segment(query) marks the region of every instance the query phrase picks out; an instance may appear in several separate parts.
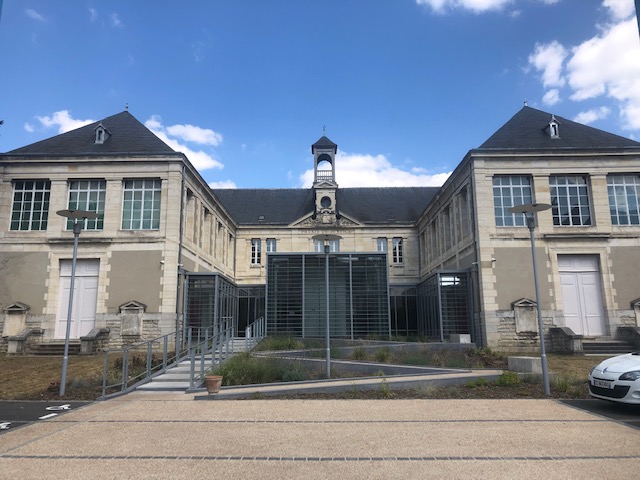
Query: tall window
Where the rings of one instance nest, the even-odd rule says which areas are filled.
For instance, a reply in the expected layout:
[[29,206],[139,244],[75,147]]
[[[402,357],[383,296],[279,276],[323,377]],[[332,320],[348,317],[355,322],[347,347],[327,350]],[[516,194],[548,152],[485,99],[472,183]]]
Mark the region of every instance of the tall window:
[[266,252],[269,253],[275,253],[277,250],[276,239],[270,238],[269,237],[266,241]]
[[161,180],[156,180],[141,179],[139,180],[126,180],[124,183],[123,202],[122,217],[122,229],[127,230],[152,230],[159,229],[160,217]]
[[609,202],[611,217],[611,221],[613,225],[640,225],[639,209],[640,199],[640,175],[611,175],[607,177]]
[[509,212],[509,208],[519,205],[533,203],[532,199],[531,178],[527,176],[494,176],[493,181],[494,209],[496,226],[500,227],[525,226],[525,216],[521,214],[513,214]]
[[403,264],[403,238],[397,237],[392,239],[392,260],[394,264]]
[[458,211],[456,228],[457,230],[457,237],[459,240],[467,237],[470,233],[470,226],[471,224],[469,216],[469,204],[468,191],[467,187],[464,187],[457,196],[457,201]]
[[592,224],[589,201],[589,192],[587,178],[584,176],[552,176],[550,179],[550,188],[552,208],[553,223],[557,226],[586,226]]
[[[329,240],[328,243],[329,247],[329,251],[333,253],[340,251],[340,247],[339,240]],[[314,252],[324,253],[324,240],[318,240],[314,239]]]
[[259,239],[252,239],[251,242],[251,264],[254,265],[259,265],[261,262],[261,240]]
[[452,247],[455,243],[454,233],[453,232],[451,218],[451,206],[449,205],[443,210],[442,215],[443,240],[444,250],[446,251]]
[[11,230],[47,230],[48,215],[50,192],[50,181],[46,180],[40,181],[18,181],[14,182],[14,186],[12,212],[10,227]]
[[[98,218],[85,220],[83,228],[87,230],[102,230],[104,221],[104,213],[106,184],[104,180],[75,180],[69,182],[68,210],[84,210],[94,212],[98,214]],[[72,231],[74,222],[68,218],[66,228]]]
[[377,239],[377,252],[386,253],[388,250],[388,241],[386,237],[380,237],[378,238]]

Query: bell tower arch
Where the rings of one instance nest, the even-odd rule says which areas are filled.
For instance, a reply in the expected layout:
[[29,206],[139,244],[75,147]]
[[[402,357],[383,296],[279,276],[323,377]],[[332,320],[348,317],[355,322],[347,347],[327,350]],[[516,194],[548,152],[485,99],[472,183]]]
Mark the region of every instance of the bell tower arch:
[[311,149],[314,156],[314,180],[313,187],[315,195],[315,211],[316,215],[320,215],[323,223],[334,223],[336,218],[337,211],[336,198],[336,191],[338,186],[335,180],[335,158],[337,151],[337,145],[324,135],[319,140],[312,145]]

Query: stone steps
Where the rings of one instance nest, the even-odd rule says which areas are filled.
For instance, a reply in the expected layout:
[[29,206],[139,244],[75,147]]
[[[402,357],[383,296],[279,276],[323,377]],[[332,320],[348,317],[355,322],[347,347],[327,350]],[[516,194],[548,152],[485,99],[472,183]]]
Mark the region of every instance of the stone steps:
[[583,353],[586,355],[607,355],[612,356],[624,354],[637,350],[637,349],[633,343],[619,340],[613,340],[598,339],[594,340],[583,340]]
[[[46,343],[41,343],[29,345],[26,350],[27,355],[46,356],[64,356],[65,342],[48,342]],[[70,355],[80,355],[81,349],[81,345],[79,341],[70,341],[68,353]]]
[[[150,391],[186,391],[190,386],[190,375],[191,365],[189,360],[183,360],[174,367],[170,368],[164,373],[155,377],[149,382],[138,387],[137,390]],[[231,350],[235,354],[247,351],[245,338],[237,337],[233,339],[233,349]],[[204,357],[205,369],[212,365],[211,354]],[[199,371],[200,363],[200,358],[198,357],[195,364],[196,371]]]

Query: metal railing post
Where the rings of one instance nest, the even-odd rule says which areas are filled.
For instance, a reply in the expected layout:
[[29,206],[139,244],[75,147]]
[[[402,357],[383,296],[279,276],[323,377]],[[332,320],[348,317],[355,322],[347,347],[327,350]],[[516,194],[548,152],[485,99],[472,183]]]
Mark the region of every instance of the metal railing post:
[[108,353],[104,351],[104,362],[103,375],[102,394],[103,398],[106,394],[107,377],[108,371]]
[[146,378],[150,378],[152,365],[151,366],[152,356],[152,342],[147,342],[147,352],[146,367],[147,371],[146,374]]
[[189,349],[190,369],[190,387],[191,389],[195,388],[194,378],[195,376],[195,354],[194,350],[190,347]]
[[166,334],[163,338],[164,342],[163,343],[163,371],[165,371],[167,366],[168,346],[168,337]]
[[128,357],[129,355],[128,348],[125,348],[123,354],[122,380],[122,391],[125,391],[127,387],[128,379],[128,363],[129,359]]

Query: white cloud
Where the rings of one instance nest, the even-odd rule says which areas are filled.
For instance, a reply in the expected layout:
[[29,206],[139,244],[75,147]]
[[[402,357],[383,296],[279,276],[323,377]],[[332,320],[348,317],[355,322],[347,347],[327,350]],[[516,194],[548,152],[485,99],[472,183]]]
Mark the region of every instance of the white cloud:
[[612,16],[615,20],[622,20],[626,19],[630,16],[635,12],[634,7],[634,2],[631,0],[603,0],[603,6],[609,9]]
[[90,21],[93,22],[95,22],[96,21],[98,17],[98,13],[96,9],[92,8],[89,8]]
[[[177,125],[164,127],[161,117],[157,115],[153,115],[150,119],[145,122],[145,126],[151,130],[156,135],[168,145],[175,150],[184,153],[196,169],[200,171],[214,168],[221,169],[224,167],[222,163],[214,158],[212,154],[199,150],[194,150],[180,141],[195,143],[203,143],[185,138],[185,132],[191,132],[195,138],[202,139],[206,139],[211,136],[194,134],[194,132],[214,132],[210,130],[188,125]],[[222,137],[220,134],[220,142]]]
[[25,12],[27,16],[34,20],[41,22],[46,22],[46,18],[42,15],[36,11],[32,9],[26,9]]
[[166,128],[167,132],[171,135],[186,141],[196,143],[208,145],[217,146],[221,144],[223,139],[222,135],[210,129],[205,129],[188,124],[182,125],[177,124]]
[[552,89],[548,91],[547,91],[543,97],[543,103],[550,106],[557,104],[560,100],[559,90],[557,89]]
[[76,119],[72,118],[68,110],[62,110],[53,113],[51,116],[36,116],[36,119],[40,122],[43,127],[47,128],[58,127],[58,133],[64,133],[91,123],[96,121],[90,119],[84,120]]
[[571,98],[577,101],[605,96],[612,98],[619,102],[624,127],[630,129],[640,129],[640,44],[638,40],[638,26],[635,18],[612,25],[608,30],[604,30],[601,35],[588,40],[573,49],[572,56],[567,65],[567,74],[568,82],[573,91]]
[[231,180],[224,180],[226,181],[221,181],[217,182],[213,181],[208,183],[209,187],[213,189],[236,189],[237,185]]
[[31,133],[35,131],[35,127],[32,125],[28,123],[25,123],[24,126],[25,131]]
[[117,13],[111,13],[110,17],[112,26],[116,28],[122,28],[125,26],[124,25],[119,16]]
[[513,3],[513,0],[416,0],[416,4],[429,6],[434,13],[446,13],[447,10],[462,9],[469,10],[475,13],[483,13],[492,10],[500,10],[507,5]]
[[529,64],[538,70],[542,72],[542,82],[545,87],[560,87],[564,85],[566,81],[562,74],[563,68],[563,63],[568,54],[567,50],[556,40],[548,44],[537,44],[534,51],[528,58]]
[[574,121],[584,124],[590,124],[598,120],[608,117],[612,110],[608,107],[604,106],[597,109],[593,109],[586,111],[582,112],[575,116]]
[[[431,175],[426,174],[423,169],[417,168],[407,171],[392,165],[384,155],[356,154],[351,154],[339,151],[336,156],[336,163],[340,166],[336,173],[336,180],[340,187],[385,187],[418,186],[441,186],[449,176],[451,172]],[[313,169],[309,169],[299,176],[300,183],[302,188],[310,188],[313,183]]]
[[[603,0],[602,5],[607,8],[611,18],[610,22],[604,25],[596,25],[599,33],[576,46],[565,47],[556,41],[546,45],[537,45],[534,52],[529,57],[530,64],[542,72],[542,82],[544,86],[558,89],[558,100],[562,89],[568,87],[569,91],[564,96],[576,102],[598,99],[607,99],[619,110],[622,127],[629,130],[640,129],[640,42],[638,42],[638,26],[632,0]],[[604,118],[611,114],[611,108],[604,112],[603,108],[584,112],[577,117],[587,123]],[[545,95],[543,101],[548,104],[556,98],[550,89]]]

